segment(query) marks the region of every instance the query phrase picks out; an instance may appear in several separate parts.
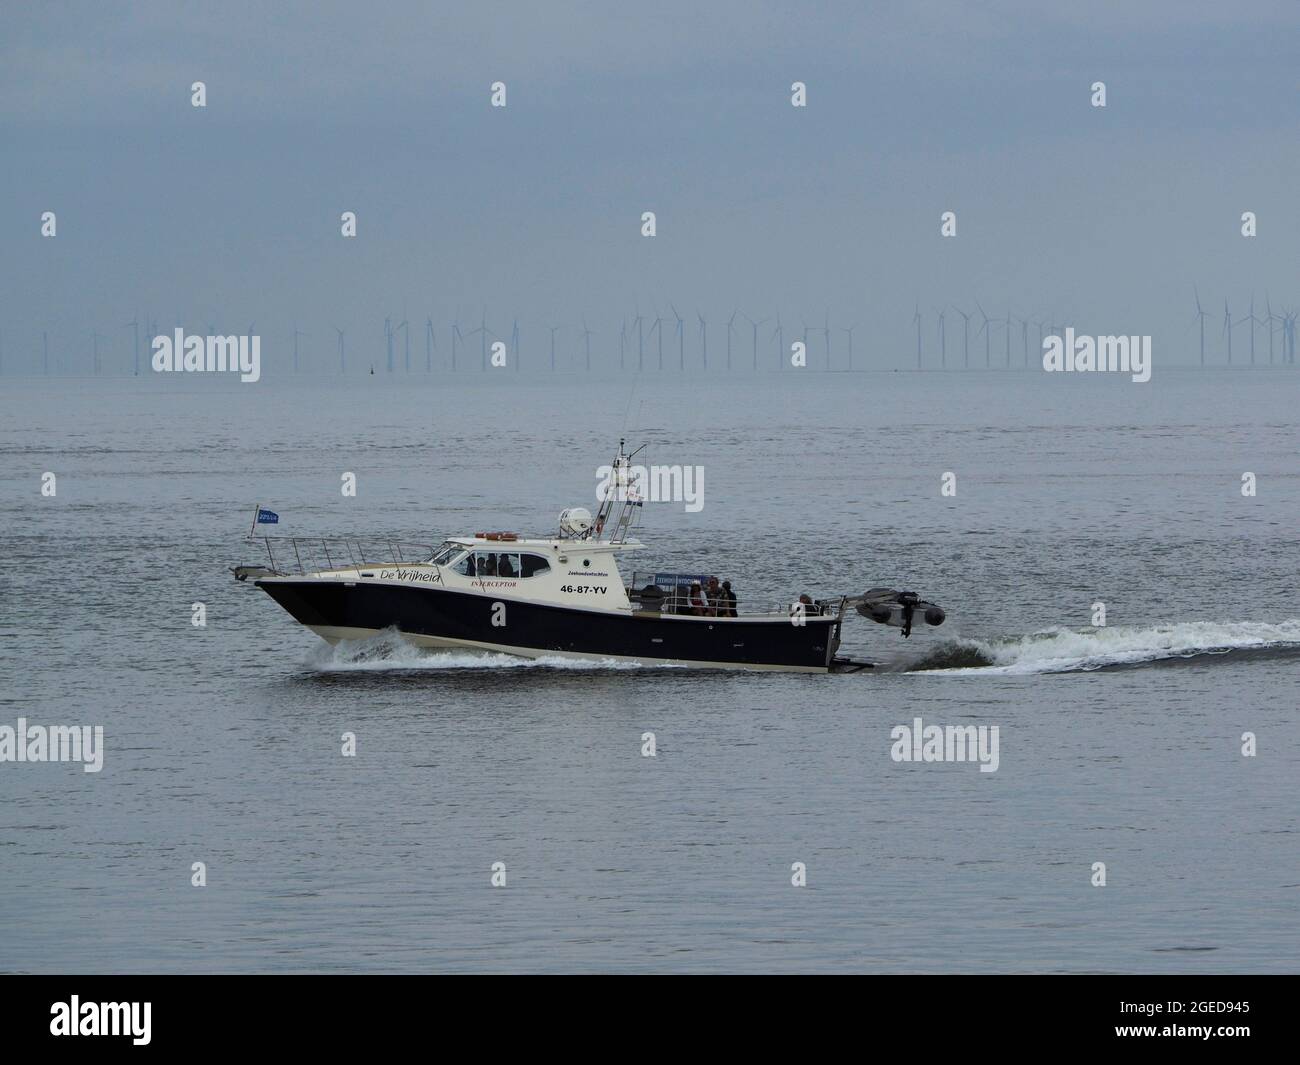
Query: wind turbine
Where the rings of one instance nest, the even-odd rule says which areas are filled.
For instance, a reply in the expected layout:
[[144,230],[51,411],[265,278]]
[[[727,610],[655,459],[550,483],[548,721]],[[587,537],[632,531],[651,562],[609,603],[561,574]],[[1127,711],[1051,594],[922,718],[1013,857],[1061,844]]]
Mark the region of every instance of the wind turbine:
[[309,336],[295,327],[293,336],[294,342],[293,369],[296,374],[299,370],[299,348],[298,343],[299,337]]
[[621,322],[620,337],[620,371],[624,370],[625,364],[625,353],[627,337],[627,328],[626,317]]
[[1205,321],[1209,316],[1203,309],[1200,303],[1198,290],[1194,285],[1194,293],[1200,329],[1200,364],[1203,368],[1205,364]]
[[1232,323],[1228,307],[1228,302],[1225,298],[1225,310],[1223,332],[1227,342],[1227,361],[1230,366],[1232,363]]
[[677,311],[674,305],[670,303],[670,307],[675,319],[675,335],[679,344],[679,371],[684,371],[684,320]]
[[705,319],[700,312],[697,312],[702,349],[703,370],[707,371],[708,365],[707,338],[707,324]]
[[784,344],[784,334],[779,311],[776,317],[776,323],[771,337],[778,340],[778,370],[784,369],[786,355]]
[[663,369],[663,348],[662,325],[662,318],[656,311],[656,315],[650,330],[652,334],[657,334],[658,358],[658,368],[661,373]]
[[550,331],[550,369],[553,374],[556,369],[555,336],[557,331],[564,327],[559,325],[549,327]]
[[1268,324],[1269,338],[1269,364],[1274,365],[1274,332],[1273,321],[1280,320],[1271,310],[1271,300],[1266,292],[1266,319]]
[[339,359],[340,374],[346,374],[344,330],[338,327],[333,327],[337,335],[337,347]]
[[842,331],[846,333],[848,342],[848,369],[851,373],[853,369],[853,333],[856,326],[842,327]]
[[586,324],[585,315],[582,318],[583,331],[582,335],[585,343],[585,348],[586,370],[590,373],[591,365],[591,348],[590,339],[593,334]]
[[938,337],[941,348],[941,369],[946,369],[946,338],[945,311],[941,308],[937,313],[937,321]]
[[486,312],[484,308],[480,326],[470,331],[466,336],[473,336],[478,333],[481,338],[481,371],[485,372],[487,368],[487,352],[488,336],[493,335],[486,325]]
[[404,370],[408,375],[411,369],[410,354],[410,346],[409,323],[405,316],[402,321],[394,330],[394,333],[401,330],[404,334]]
[[922,319],[919,310],[919,302],[914,313],[913,323],[916,328],[917,354],[917,367],[919,371],[922,367],[922,337],[921,333]]
[[639,314],[639,307],[633,322],[637,329],[638,339],[638,372],[643,371],[643,355],[644,357],[643,344],[644,339],[643,330],[644,317]]
[[42,335],[43,341],[43,372],[47,377],[49,374],[48,334],[48,331],[43,331]]
[[962,316],[963,320],[964,360],[964,364],[965,368],[969,368],[969,321],[972,315],[958,308],[954,307],[958,314]]
[[1008,369],[1010,366],[1011,326],[1012,317],[1009,308],[1005,322],[1006,341],[1005,350],[1005,364]]
[[91,334],[92,342],[92,362],[93,372],[95,376],[99,376],[101,371],[101,366],[98,348],[98,342],[102,339],[107,340],[108,338],[93,329]]
[[386,346],[387,368],[389,373],[394,372],[394,352],[393,343],[394,331],[390,317],[386,317],[384,323],[385,338]]
[[511,345],[514,361],[514,372],[519,373],[521,368],[520,349],[520,333],[517,318],[512,321]]
[[433,350],[436,346],[436,339],[435,332],[431,316],[426,318],[425,342],[426,340],[426,373],[432,373],[432,356]]
[[133,328],[134,332],[133,363],[133,376],[139,376],[139,358],[140,354],[139,335],[139,321],[137,313],[130,322],[124,324],[123,328]]
[[1021,324],[1022,330],[1022,338],[1024,362],[1025,367],[1029,366],[1028,335],[1029,320],[1026,318],[1021,318],[1017,316],[1014,320]]
[[826,370],[828,373],[831,369],[831,330],[829,324],[829,312],[827,308],[824,319],[824,328],[823,326],[826,360]]
[[453,372],[457,369],[457,341],[464,345],[464,336],[461,331],[458,322],[454,321],[452,324],[451,345],[451,368]]
[[989,327],[992,321],[983,310],[977,299],[976,303],[983,320],[980,331],[984,333],[986,340],[986,368],[991,368],[991,350],[990,346],[991,336],[991,331]]
[[767,322],[767,318],[759,321],[755,321],[746,314],[741,315],[751,324],[752,330],[752,349],[753,369],[757,371],[757,350],[758,330],[759,326]]
[[1258,322],[1255,312],[1254,303],[1254,297],[1252,291],[1250,306],[1250,312],[1247,320],[1250,322],[1250,364],[1255,366],[1255,327]]
[[726,367],[729,373],[732,366],[732,336],[734,321],[739,312],[738,310],[733,312],[727,323],[726,344]]

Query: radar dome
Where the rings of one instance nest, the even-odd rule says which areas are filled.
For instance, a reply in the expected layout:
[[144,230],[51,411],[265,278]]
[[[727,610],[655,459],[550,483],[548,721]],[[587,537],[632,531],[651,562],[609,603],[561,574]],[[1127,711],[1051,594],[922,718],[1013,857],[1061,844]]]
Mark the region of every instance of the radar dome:
[[559,523],[562,533],[567,536],[580,537],[589,532],[592,526],[592,515],[588,509],[581,507],[573,507],[563,510],[559,517]]

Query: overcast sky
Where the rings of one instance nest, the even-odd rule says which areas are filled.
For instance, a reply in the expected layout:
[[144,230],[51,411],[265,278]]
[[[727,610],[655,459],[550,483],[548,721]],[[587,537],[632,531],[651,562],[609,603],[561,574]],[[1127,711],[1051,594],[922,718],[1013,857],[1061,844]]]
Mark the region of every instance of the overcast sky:
[[[619,321],[636,313],[689,316],[688,359],[698,358],[697,312],[706,315],[715,364],[733,310],[787,324],[853,325],[858,364],[886,368],[914,364],[913,304],[920,301],[929,357],[939,307],[1073,317],[1096,332],[1153,333],[1158,362],[1197,360],[1193,285],[1212,312],[1210,357],[1218,357],[1225,296],[1240,318],[1251,298],[1300,307],[1300,126],[1300,4],[1289,2],[982,3],[535,3],[7,4],[0,8],[0,323],[6,373],[38,369],[41,330],[49,330],[58,368],[87,369],[92,328],[102,332],[110,366],[128,364],[126,323],[137,313],[196,332],[254,330],[263,336],[263,362],[283,362],[295,324],[307,333],[303,362],[333,369],[336,325],[345,328],[353,361],[382,356],[384,316],[411,320],[413,360],[423,364],[423,320],[433,315],[442,357],[453,318],[467,331],[483,312],[499,334],[520,320],[525,366],[543,361],[554,324],[562,351],[577,351],[577,323],[586,314],[597,358],[616,358]],[[357,212],[358,238],[341,238],[339,214]],[[960,350],[960,322],[949,309],[949,360]],[[58,237],[40,237],[41,212],[57,212]],[[1259,237],[1239,235],[1244,210],[1258,213]],[[958,236],[940,238],[940,214],[957,212]],[[490,107],[489,85],[506,82],[508,107]],[[658,236],[640,237],[640,214],[656,211]],[[790,84],[807,82],[808,107],[791,107]],[[209,106],[191,107],[190,84],[205,81]],[[1106,82],[1107,108],[1089,106],[1092,82]],[[736,336],[737,361],[749,357],[748,324]]]

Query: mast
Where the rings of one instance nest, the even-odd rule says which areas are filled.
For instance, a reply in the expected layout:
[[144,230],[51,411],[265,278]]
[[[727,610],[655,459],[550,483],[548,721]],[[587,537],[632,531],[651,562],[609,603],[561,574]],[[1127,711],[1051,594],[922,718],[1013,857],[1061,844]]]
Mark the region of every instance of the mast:
[[642,509],[640,486],[630,472],[632,459],[644,449],[644,444],[630,455],[625,453],[625,440],[620,438],[618,450],[613,462],[610,486],[601,502],[592,531],[595,538],[599,540],[614,514],[616,503],[621,504],[609,536],[609,543],[625,542],[628,534],[637,523]]

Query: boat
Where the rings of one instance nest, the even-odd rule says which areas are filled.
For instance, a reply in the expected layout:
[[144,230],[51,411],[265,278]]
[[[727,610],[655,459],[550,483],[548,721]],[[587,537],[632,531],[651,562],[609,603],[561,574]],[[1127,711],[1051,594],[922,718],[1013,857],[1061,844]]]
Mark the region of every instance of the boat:
[[329,643],[367,639],[392,630],[419,647],[493,652],[533,659],[555,658],[713,669],[815,672],[856,672],[873,668],[870,662],[839,655],[843,621],[852,613],[910,635],[914,624],[941,625],[945,611],[911,592],[882,588],[824,599],[760,600],[736,596],[712,575],[634,569],[623,579],[625,560],[646,546],[635,536],[643,509],[632,461],[620,440],[609,485],[595,514],[580,506],[563,510],[553,536],[525,537],[514,532],[488,531],[447,538],[438,546],[356,538],[260,537],[268,564],[235,566],[234,576],[263,590],[295,619]]

